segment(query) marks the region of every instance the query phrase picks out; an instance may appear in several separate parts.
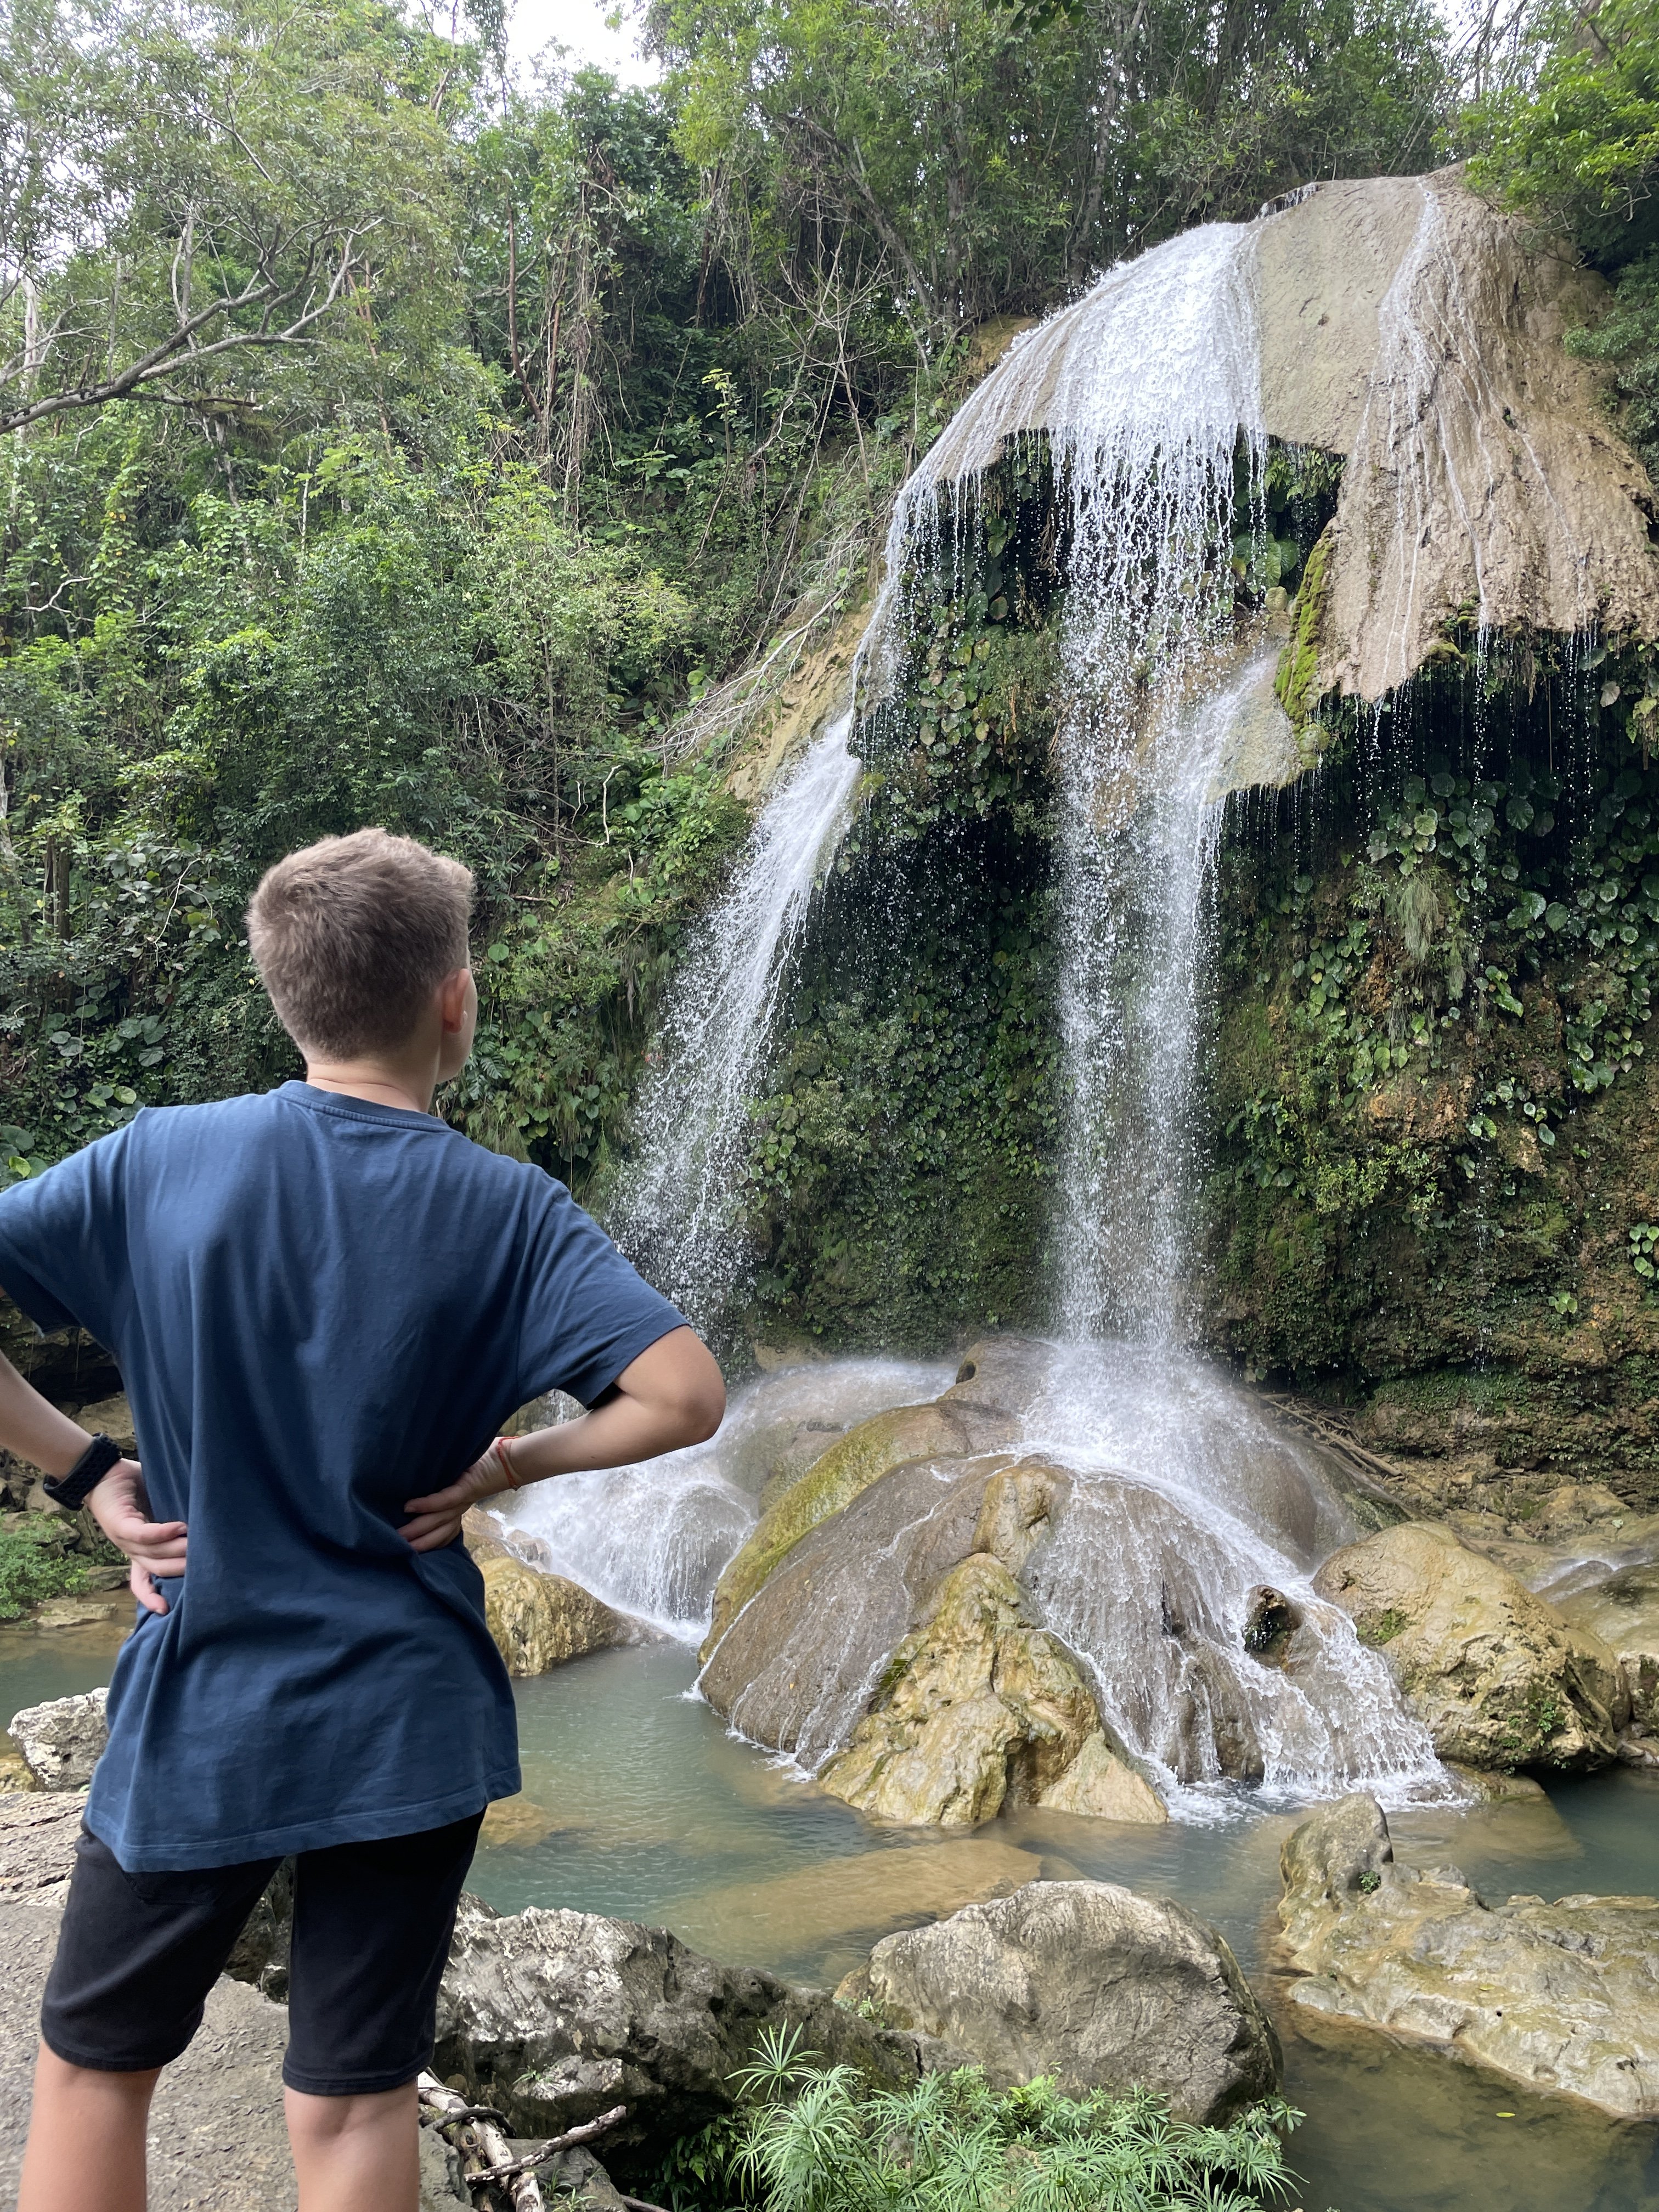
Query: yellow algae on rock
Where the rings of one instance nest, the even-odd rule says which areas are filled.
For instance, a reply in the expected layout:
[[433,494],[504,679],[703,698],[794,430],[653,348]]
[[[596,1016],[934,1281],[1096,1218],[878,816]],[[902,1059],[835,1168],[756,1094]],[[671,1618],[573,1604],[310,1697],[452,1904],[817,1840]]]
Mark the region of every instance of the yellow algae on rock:
[[1006,1801],[1032,1802],[1061,1777],[1101,1721],[1076,1661],[1053,1636],[1026,1623],[1019,1588],[1001,1562],[981,1553],[966,1559],[945,1577],[928,1619],[900,1644],[870,1711],[817,1778],[822,1787],[877,1818],[907,1825],[975,1826],[995,1815]]
[[481,1561],[488,1626],[511,1675],[538,1676],[569,1660],[621,1641],[626,1628],[622,1617],[578,1584],[562,1577],[542,1573],[504,1553]]

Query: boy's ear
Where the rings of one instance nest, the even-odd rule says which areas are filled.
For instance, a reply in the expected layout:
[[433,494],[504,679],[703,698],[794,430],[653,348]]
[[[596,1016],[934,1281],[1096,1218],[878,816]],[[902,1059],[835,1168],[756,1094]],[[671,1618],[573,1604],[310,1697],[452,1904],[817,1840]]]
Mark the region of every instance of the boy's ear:
[[476,985],[469,967],[459,969],[446,978],[440,988],[440,1002],[443,1030],[447,1034],[458,1033],[466,1026],[476,1003]]

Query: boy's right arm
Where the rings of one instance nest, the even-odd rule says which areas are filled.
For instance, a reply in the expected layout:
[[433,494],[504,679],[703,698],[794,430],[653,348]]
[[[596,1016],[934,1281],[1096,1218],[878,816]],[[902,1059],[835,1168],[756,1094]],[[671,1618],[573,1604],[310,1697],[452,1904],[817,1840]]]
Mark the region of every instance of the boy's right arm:
[[725,1411],[725,1384],[717,1363],[691,1328],[684,1325],[665,1334],[629,1364],[603,1402],[575,1420],[512,1439],[507,1467],[493,1447],[454,1484],[437,1493],[408,1501],[402,1534],[416,1551],[436,1549],[453,1542],[468,1508],[490,1496],[567,1473],[628,1465],[704,1441],[717,1431]]
[[[131,1562],[130,1585],[139,1604],[153,1613],[165,1613],[168,1609],[152,1577],[181,1576],[185,1566],[186,1530],[184,1522],[158,1523],[149,1520],[139,1463],[122,1458],[90,1493],[86,1502],[106,1536]],[[0,1446],[56,1478],[67,1474],[93,1440],[85,1431],[35,1390],[4,1357],[0,1354]]]

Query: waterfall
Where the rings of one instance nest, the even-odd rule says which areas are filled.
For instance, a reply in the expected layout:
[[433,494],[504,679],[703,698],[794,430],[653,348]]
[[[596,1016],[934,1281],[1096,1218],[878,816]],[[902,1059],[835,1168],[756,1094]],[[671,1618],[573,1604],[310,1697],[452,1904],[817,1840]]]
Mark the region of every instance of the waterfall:
[[[1382,1657],[1360,1644],[1349,1618],[1314,1593],[1312,1569],[1356,1530],[1326,1480],[1319,1454],[1283,1431],[1241,1387],[1190,1356],[1160,1346],[1111,1343],[1055,1346],[1047,1380],[1024,1415],[1022,1446],[1073,1470],[1073,1483],[1050,1540],[1031,1560],[1025,1579],[1041,1618],[1090,1663],[1107,1715],[1127,1744],[1160,1769],[1176,1808],[1204,1817],[1206,1800],[1189,1788],[1246,1779],[1273,1802],[1293,1803],[1367,1788],[1395,1803],[1445,1794],[1428,1731],[1404,1710]],[[1249,1653],[1249,1627],[1265,1589],[1283,1598],[1297,1622],[1288,1664],[1264,1663]]]
[[1250,507],[1264,448],[1252,226],[1215,224],[1184,234],[1105,276],[1085,298],[1024,337],[968,402],[901,494],[890,532],[871,661],[878,682],[891,680],[907,578],[948,525],[959,542],[971,527],[977,477],[1036,418],[1044,422],[1071,546],[1060,642],[1066,690],[1059,729],[1060,930],[1059,1000],[1068,1095],[1056,1223],[1055,1305],[1063,1333],[1079,1339],[1113,1333],[1167,1341],[1191,1334],[1185,1283],[1188,1212],[1196,1177],[1195,1115],[1205,900],[1220,811],[1212,793],[1240,698],[1261,677],[1225,672],[1234,632],[1235,460],[1243,440]]
[[[1024,336],[964,405],[899,495],[855,697],[878,700],[897,672],[920,579],[948,552],[959,574],[976,538],[981,475],[1018,439],[1046,435],[1066,550],[1056,763],[1060,1024],[1067,1093],[1054,1229],[1054,1363],[1019,1424],[1018,1448],[1046,1453],[1070,1471],[1066,1505],[1026,1577],[1036,1612],[1090,1662],[1114,1724],[1176,1786],[1248,1780],[1292,1800],[1363,1784],[1396,1799],[1442,1785],[1426,1732],[1407,1715],[1384,1664],[1313,1591],[1309,1573],[1352,1526],[1242,1394],[1194,1360],[1194,1210],[1201,1176],[1201,1104],[1214,858],[1241,737],[1276,661],[1256,622],[1237,611],[1234,544],[1266,530],[1255,226],[1209,225],[1108,273],[1087,296]],[[748,1115],[815,884],[839,844],[858,775],[849,708],[771,795],[734,884],[700,931],[681,974],[641,1107],[641,1150],[617,1212],[622,1239],[695,1319],[713,1322],[741,1279],[738,1224]],[[754,1514],[720,1449],[705,1449],[644,1476],[633,1469],[566,1485],[527,1522],[556,1565],[627,1609],[682,1635],[703,1618],[721,1546],[734,1549]],[[802,1745],[813,1765],[843,1739],[873,1685],[834,1667],[812,1679],[823,1708]],[[839,1631],[902,1607],[894,1550],[855,1561]],[[1294,1621],[1291,1658],[1283,1666],[1258,1660],[1251,1623],[1266,1595]],[[1392,304],[1382,330],[1390,359],[1405,346],[1405,308]]]
[[764,1072],[782,988],[801,936],[815,884],[831,861],[848,823],[860,765],[850,750],[851,707],[836,718],[773,789],[760,815],[744,859],[724,897],[701,923],[676,981],[638,1108],[639,1149],[611,1209],[611,1231],[657,1285],[704,1329],[713,1328],[744,1272],[738,1217],[751,1095]]
[[718,1575],[755,1524],[760,1494],[769,1480],[801,1471],[852,1425],[890,1406],[935,1395],[951,1381],[951,1367],[878,1358],[804,1364],[757,1379],[735,1394],[715,1438],[642,1465],[589,1471],[531,1486],[514,1500],[502,1532],[513,1549],[538,1568],[573,1578],[605,1602],[659,1634],[695,1646],[707,1632]]

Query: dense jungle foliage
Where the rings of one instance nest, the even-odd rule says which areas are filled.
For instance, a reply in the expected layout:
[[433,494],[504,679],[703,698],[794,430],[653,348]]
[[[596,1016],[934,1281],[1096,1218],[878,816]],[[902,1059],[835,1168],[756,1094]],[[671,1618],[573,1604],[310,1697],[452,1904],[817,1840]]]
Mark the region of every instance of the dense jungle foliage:
[[687,749],[672,719],[764,648],[773,672],[802,652],[864,578],[883,501],[949,410],[972,324],[992,311],[1036,311],[1112,256],[1206,215],[1237,214],[1311,175],[1420,166],[1453,99],[1442,32],[1413,0],[1243,5],[660,6],[647,27],[667,68],[660,89],[625,91],[592,70],[508,79],[489,8],[459,37],[374,3],[127,7],[106,0],[10,0],[0,15],[0,422],[6,520],[0,602],[0,1154],[17,1174],[116,1124],[141,1102],[210,1097],[294,1071],[245,960],[240,915],[260,869],[295,842],[372,819],[440,840],[479,872],[485,1017],[476,1066],[447,1108],[477,1133],[538,1156],[588,1188],[622,1138],[654,994],[685,911],[706,893],[744,823],[718,781],[720,746]]
[[[295,842],[373,819],[436,841],[477,871],[480,1049],[443,1109],[480,1139],[539,1159],[604,1206],[666,973],[747,829],[725,772],[867,581],[890,496],[986,361],[976,331],[1052,306],[1114,258],[1323,176],[1413,171],[1468,153],[1479,185],[1565,234],[1615,284],[1611,313],[1571,343],[1608,362],[1624,427],[1659,461],[1659,46],[1643,0],[1525,7],[1456,42],[1418,0],[981,0],[951,9],[849,0],[657,0],[642,21],[665,75],[648,90],[555,64],[515,80],[485,0],[461,28],[372,3],[8,0],[0,11],[0,1179],[29,1173],[149,1103],[216,1097],[297,1071],[247,964],[240,917],[261,868]],[[1586,1130],[1638,1112],[1659,869],[1649,668],[1534,640],[1494,657],[1452,639],[1441,677],[1401,708],[1385,774],[1358,725],[1334,731],[1319,808],[1242,811],[1229,839],[1214,1169],[1206,1194],[1217,1337],[1262,1373],[1401,1376],[1487,1358],[1516,1317],[1570,1348],[1607,1297],[1567,1279],[1593,1202],[1639,1337],[1659,1205],[1606,1193]],[[1052,1004],[1053,505],[1036,463],[1012,463],[993,489],[981,568],[936,583],[895,705],[860,732],[867,800],[830,884],[756,1127],[747,1212],[761,1329],[917,1342],[1042,1315],[1041,1246],[1059,1112]],[[1278,456],[1261,538],[1239,553],[1241,601],[1300,582],[1332,486]]]

